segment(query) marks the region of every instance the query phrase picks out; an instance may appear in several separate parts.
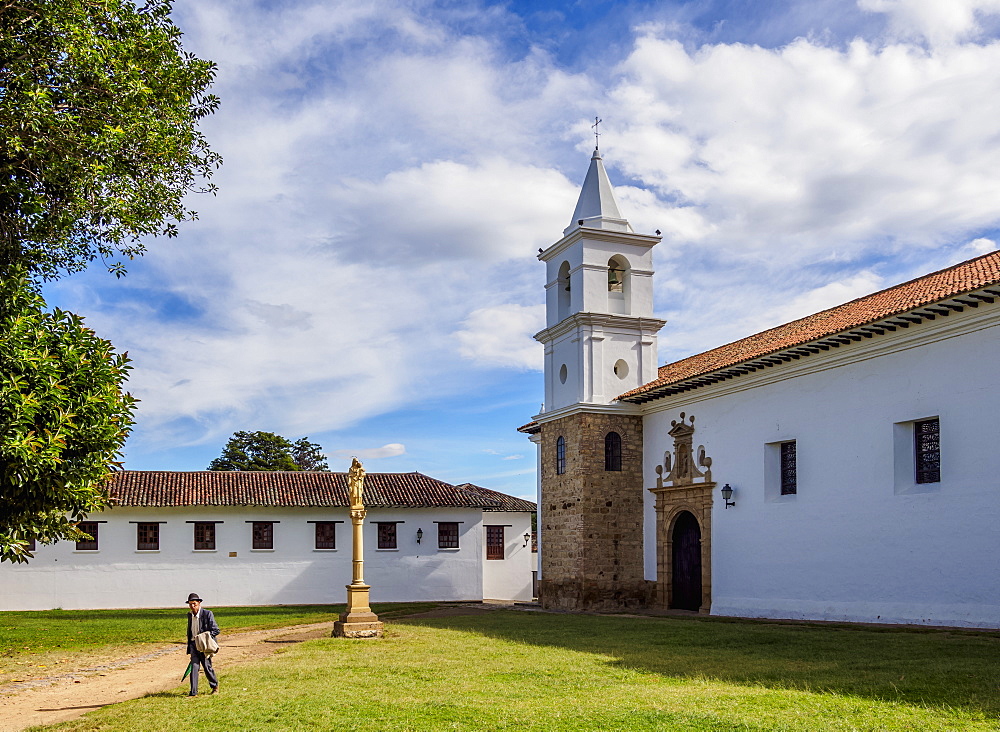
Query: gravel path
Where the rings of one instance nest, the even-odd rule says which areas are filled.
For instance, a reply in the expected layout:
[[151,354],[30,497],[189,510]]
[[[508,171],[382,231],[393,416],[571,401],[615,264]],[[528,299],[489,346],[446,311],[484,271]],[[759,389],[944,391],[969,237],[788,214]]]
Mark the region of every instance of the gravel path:
[[[141,655],[56,675],[29,679],[0,686],[0,732],[17,732],[31,726],[52,724],[77,718],[89,711],[106,705],[174,689],[179,696],[187,693],[187,681],[182,687],[180,680],[188,660],[184,652],[184,644],[180,643]],[[287,644],[329,636],[332,630],[332,621],[243,633],[225,634],[219,638],[222,649],[213,661],[220,678],[220,693],[225,693],[226,671],[232,665],[268,655]],[[208,692],[207,682],[202,678],[200,685]]]

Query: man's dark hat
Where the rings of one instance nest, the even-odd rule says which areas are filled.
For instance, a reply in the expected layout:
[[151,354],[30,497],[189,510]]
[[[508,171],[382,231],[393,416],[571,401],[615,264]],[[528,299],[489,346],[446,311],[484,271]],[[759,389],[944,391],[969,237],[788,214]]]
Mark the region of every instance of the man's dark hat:
[[202,598],[199,597],[197,593],[190,593],[188,597],[187,602],[195,601],[202,602]]

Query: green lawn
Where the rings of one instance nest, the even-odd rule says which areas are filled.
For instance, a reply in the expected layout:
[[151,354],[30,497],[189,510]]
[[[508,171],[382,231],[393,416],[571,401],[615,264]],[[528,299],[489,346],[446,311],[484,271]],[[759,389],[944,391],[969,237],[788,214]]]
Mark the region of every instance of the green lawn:
[[[0,684],[15,678],[49,675],[117,658],[139,655],[157,645],[182,642],[185,637],[185,615],[187,608],[183,605],[178,608],[129,610],[71,610],[0,612]],[[211,607],[224,633],[240,630],[261,629],[335,620],[343,605],[305,606]],[[434,603],[400,603],[377,606],[376,612],[418,611],[435,607]]]
[[520,730],[975,730],[1000,728],[1000,636],[992,633],[893,630],[672,618],[649,619],[497,611],[448,619],[412,619],[391,623],[384,640],[325,639],[293,645],[264,660],[227,670],[220,656],[221,695],[184,699],[183,688],[110,707],[53,730],[162,730],[187,727],[203,730]]

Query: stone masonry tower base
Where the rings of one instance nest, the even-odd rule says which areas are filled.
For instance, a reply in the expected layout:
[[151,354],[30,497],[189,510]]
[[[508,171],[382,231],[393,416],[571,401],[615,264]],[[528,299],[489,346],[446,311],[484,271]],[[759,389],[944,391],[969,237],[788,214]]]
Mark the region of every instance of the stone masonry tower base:
[[[541,425],[542,476],[541,481],[541,517],[544,540],[541,549],[541,577],[538,590],[540,603],[544,608],[577,611],[610,611],[648,606],[654,598],[655,583],[644,580],[643,552],[642,419],[638,416],[603,412],[579,412]],[[605,471],[605,438],[612,430],[621,436],[621,471]],[[557,474],[556,443],[560,436],[565,440],[565,471]]]

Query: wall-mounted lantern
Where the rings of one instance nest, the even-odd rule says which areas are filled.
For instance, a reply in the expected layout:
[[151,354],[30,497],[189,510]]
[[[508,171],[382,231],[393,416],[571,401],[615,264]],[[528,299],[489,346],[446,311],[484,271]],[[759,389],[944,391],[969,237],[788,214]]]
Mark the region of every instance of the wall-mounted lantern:
[[422,528],[418,528],[418,529],[416,533],[416,540],[418,544],[420,544],[423,536],[423,533]]
[[531,538],[531,536],[530,532],[526,532],[523,536],[524,540],[524,544],[523,547],[527,547],[530,542]]
[[722,495],[724,499],[726,510],[731,506],[736,506],[735,502],[730,501],[734,491],[732,487],[728,483],[723,486],[721,490]]

